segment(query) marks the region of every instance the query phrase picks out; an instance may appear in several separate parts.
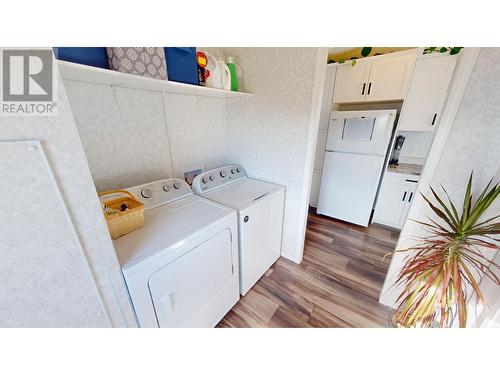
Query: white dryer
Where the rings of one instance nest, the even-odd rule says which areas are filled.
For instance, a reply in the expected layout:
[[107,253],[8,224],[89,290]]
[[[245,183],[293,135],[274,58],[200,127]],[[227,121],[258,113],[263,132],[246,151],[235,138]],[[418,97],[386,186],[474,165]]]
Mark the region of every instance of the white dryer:
[[281,249],[285,188],[279,185],[247,177],[244,168],[238,165],[230,165],[205,172],[195,177],[192,187],[194,192],[213,201],[238,210],[239,248],[240,274],[240,294],[245,295],[248,291],[263,275],[280,256]]
[[114,245],[140,327],[214,327],[239,299],[238,256],[238,233],[236,220],[237,216],[235,210],[193,194],[192,190],[184,180],[172,178],[133,187],[127,189],[145,204],[145,220],[144,227],[115,240]]

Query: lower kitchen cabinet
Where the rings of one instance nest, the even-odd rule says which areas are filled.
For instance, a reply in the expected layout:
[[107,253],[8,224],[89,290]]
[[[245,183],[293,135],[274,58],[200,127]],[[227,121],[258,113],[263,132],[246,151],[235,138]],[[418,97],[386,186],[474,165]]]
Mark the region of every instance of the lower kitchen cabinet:
[[397,173],[387,172],[384,177],[377,201],[373,218],[373,222],[396,228],[401,229],[405,221],[415,193],[419,177],[414,175]]

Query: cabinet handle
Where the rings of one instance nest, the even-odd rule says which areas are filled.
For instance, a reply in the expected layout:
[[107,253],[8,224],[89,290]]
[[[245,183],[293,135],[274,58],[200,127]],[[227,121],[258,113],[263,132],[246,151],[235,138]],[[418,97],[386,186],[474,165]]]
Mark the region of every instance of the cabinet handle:
[[413,196],[413,192],[411,192],[409,198],[408,202],[411,202]]
[[417,183],[418,181],[417,180],[407,179],[405,180],[408,182]]
[[371,88],[372,84],[372,82],[370,82],[368,88],[367,96],[368,95],[370,95]]
[[364,95],[366,86],[366,83],[363,83],[362,94],[363,95]]
[[405,200],[407,193],[405,190],[402,200],[402,201],[406,201]]
[[437,113],[435,113],[433,117],[433,119],[431,125],[434,126],[435,124],[436,119],[437,117]]

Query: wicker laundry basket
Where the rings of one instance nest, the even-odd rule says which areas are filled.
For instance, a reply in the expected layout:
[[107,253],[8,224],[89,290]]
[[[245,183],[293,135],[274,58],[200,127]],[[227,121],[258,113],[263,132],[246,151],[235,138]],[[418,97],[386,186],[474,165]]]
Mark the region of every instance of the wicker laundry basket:
[[99,197],[104,197],[110,195],[124,194],[124,196],[118,198],[114,198],[108,201],[101,200],[103,211],[111,237],[114,239],[118,238],[130,232],[143,227],[144,223],[144,204],[139,201],[129,192],[125,190],[112,190],[99,193]]

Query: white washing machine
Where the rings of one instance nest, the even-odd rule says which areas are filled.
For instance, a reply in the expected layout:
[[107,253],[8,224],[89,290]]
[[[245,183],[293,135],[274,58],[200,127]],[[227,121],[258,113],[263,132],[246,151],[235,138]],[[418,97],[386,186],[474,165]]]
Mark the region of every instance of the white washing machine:
[[205,172],[195,177],[192,187],[194,192],[213,201],[238,210],[239,248],[240,274],[240,294],[245,295],[248,291],[263,275],[280,256],[281,249],[285,187],[248,177],[242,167],[238,165],[230,165]]
[[137,317],[140,327],[214,327],[239,299],[238,244],[237,215],[235,210],[195,195],[184,180],[172,178],[133,187],[127,189],[145,204],[145,226],[113,241],[114,245]]

